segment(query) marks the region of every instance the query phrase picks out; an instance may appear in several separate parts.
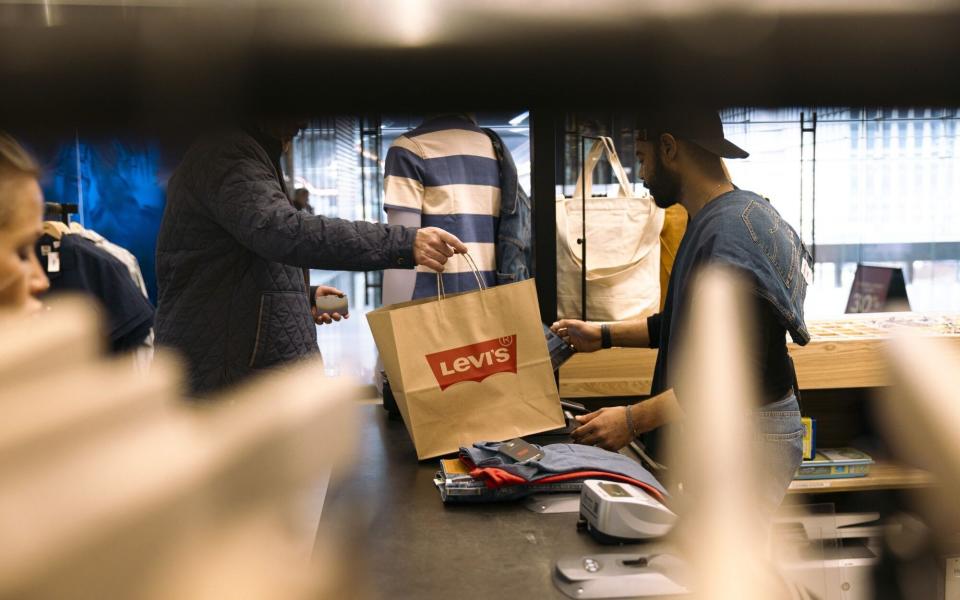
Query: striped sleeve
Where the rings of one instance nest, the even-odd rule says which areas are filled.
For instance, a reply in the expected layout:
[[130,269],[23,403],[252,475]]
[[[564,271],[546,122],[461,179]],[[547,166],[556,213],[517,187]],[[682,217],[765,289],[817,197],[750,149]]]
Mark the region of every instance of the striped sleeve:
[[419,213],[423,210],[424,190],[424,161],[419,152],[416,144],[404,136],[400,136],[391,146],[387,154],[384,175],[384,210],[405,210]]

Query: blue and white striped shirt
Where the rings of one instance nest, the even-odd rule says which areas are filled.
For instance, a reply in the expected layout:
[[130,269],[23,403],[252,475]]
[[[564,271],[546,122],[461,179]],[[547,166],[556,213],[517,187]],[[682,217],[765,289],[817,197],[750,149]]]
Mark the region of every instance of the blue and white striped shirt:
[[[458,237],[466,246],[481,272],[485,285],[495,285],[496,258],[495,253],[496,230],[500,209],[500,180],[499,165],[490,140],[478,125],[464,116],[443,116],[428,121],[398,138],[388,151],[385,168],[385,210],[404,210],[420,213],[422,227],[439,227]],[[447,263],[443,276],[445,292],[452,293],[477,289],[477,283],[469,263],[461,256],[456,255]],[[437,296],[436,272],[418,266],[413,299]]]

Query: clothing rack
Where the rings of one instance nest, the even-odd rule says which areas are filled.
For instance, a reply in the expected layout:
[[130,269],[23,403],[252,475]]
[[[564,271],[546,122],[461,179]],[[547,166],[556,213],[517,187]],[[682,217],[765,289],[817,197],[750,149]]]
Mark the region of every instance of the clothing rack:
[[78,205],[74,204],[50,202],[45,202],[45,220],[50,220],[50,216],[57,216],[65,225],[70,223],[69,215],[78,214]]

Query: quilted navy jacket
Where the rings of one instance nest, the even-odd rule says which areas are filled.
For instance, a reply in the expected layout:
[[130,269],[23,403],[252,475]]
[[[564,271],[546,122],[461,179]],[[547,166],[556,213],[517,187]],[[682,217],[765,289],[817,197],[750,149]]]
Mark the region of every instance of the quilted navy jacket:
[[177,349],[188,361],[190,386],[193,393],[206,393],[241,380],[246,374],[318,353],[316,330],[311,314],[303,268],[358,270],[414,267],[412,250],[416,229],[314,216],[295,209],[287,198],[278,171],[279,143],[273,149],[274,158],[266,150],[272,146],[246,132],[237,131],[204,138],[192,146],[171,178],[157,246],[158,306],[156,324],[157,343]]

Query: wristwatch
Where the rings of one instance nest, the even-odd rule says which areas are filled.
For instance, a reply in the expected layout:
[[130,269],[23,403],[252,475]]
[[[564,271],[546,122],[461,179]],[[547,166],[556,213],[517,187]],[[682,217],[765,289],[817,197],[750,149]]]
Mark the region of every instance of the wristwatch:
[[610,325],[605,323],[600,325],[601,331],[601,346],[604,350],[612,347],[612,341],[610,329]]

